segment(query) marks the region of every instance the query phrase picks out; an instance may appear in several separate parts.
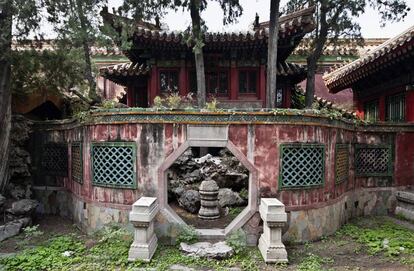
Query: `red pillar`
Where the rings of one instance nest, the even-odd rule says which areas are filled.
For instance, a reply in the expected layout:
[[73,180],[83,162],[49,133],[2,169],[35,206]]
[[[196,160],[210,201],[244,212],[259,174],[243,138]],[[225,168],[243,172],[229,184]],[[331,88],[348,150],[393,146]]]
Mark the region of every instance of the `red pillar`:
[[152,66],[151,71],[150,81],[149,88],[149,104],[152,105],[155,97],[157,96],[158,86],[157,82],[158,80],[157,68],[156,66]]
[[230,100],[237,100],[238,92],[238,75],[235,61],[233,60],[231,61],[230,76]]
[[406,94],[406,121],[409,122],[414,122],[414,90],[409,90]]
[[187,95],[188,91],[187,77],[186,64],[184,59],[183,58],[180,62],[179,81],[179,93],[182,97],[183,96]]
[[284,89],[283,90],[283,108],[290,108],[291,106],[291,89],[287,88],[286,88]]
[[353,106],[357,116],[358,117],[361,119],[364,119],[364,111],[363,102],[362,102],[358,99],[357,94],[358,93],[354,92],[353,97]]
[[381,97],[380,95],[379,102],[379,120],[381,121],[385,121],[386,112],[385,111],[385,97],[383,94]]
[[127,88],[127,104],[129,107],[133,107],[134,106],[133,95],[134,97],[133,92],[133,88],[130,84]]
[[260,65],[259,72],[259,98],[262,102],[262,106],[265,107],[266,103],[266,69],[265,65]]

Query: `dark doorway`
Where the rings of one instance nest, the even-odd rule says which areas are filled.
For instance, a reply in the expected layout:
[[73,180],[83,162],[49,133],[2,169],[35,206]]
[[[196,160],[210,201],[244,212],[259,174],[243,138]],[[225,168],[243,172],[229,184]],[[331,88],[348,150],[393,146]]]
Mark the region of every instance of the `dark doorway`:
[[132,90],[133,97],[132,101],[133,105],[133,107],[140,107],[144,108],[148,107],[148,80],[146,76],[139,76],[134,83]]

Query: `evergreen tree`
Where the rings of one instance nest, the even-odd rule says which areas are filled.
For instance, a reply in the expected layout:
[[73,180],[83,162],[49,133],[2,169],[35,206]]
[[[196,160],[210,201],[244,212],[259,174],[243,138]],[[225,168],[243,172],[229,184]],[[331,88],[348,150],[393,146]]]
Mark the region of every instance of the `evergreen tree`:
[[10,148],[9,142],[11,125],[11,76],[12,52],[11,48],[12,44],[12,23],[14,23],[16,36],[19,37],[26,35],[32,31],[39,28],[40,18],[39,11],[41,7],[40,3],[35,0],[2,0],[0,3],[0,84],[0,169],[0,192],[4,189],[9,179],[8,167],[8,163]]
[[310,108],[313,102],[315,89],[315,74],[317,70],[317,63],[327,45],[331,45],[335,46],[339,45],[340,38],[345,38],[349,40],[358,42],[362,40],[360,29],[360,25],[355,20],[359,15],[363,14],[368,7],[374,8],[381,16],[381,24],[384,25],[388,21],[393,22],[402,20],[406,16],[409,9],[405,0],[355,0],[351,1],[345,0],[289,0],[286,9],[290,11],[302,8],[307,5],[312,6],[316,6],[316,19],[317,27],[310,35],[311,40],[308,46],[307,68],[306,99],[306,107]]
[[84,70],[84,76],[89,85],[89,98],[98,103],[100,100],[96,92],[96,78],[93,73],[93,64],[91,58],[91,46],[97,44],[103,37],[99,29],[100,19],[99,12],[106,3],[106,0],[45,0],[46,7],[48,16],[47,17],[48,21],[53,24],[55,32],[58,34],[57,39],[57,46],[61,49],[73,50],[74,49],[81,49],[83,52],[83,57],[84,65],[82,65]]

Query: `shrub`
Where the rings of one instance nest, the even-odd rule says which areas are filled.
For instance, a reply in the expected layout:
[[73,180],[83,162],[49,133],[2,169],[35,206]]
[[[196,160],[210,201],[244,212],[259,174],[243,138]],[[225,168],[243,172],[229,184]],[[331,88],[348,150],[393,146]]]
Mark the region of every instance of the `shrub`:
[[206,109],[210,111],[216,111],[217,109],[218,102],[216,98],[213,98],[211,101],[206,103]]
[[180,225],[179,227],[179,231],[177,236],[176,241],[178,245],[182,242],[192,244],[190,243],[194,243],[198,241],[198,234],[194,226],[184,225]]
[[247,238],[245,232],[241,229],[240,229],[231,233],[226,240],[226,243],[231,247],[232,247],[236,254],[238,254],[240,253],[246,248],[247,244]]

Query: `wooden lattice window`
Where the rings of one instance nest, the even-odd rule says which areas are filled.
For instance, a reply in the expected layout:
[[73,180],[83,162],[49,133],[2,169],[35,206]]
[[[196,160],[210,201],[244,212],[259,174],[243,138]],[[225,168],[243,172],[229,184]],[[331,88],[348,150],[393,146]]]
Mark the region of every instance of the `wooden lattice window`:
[[62,143],[46,143],[43,147],[42,152],[41,167],[43,174],[51,176],[68,176],[68,152],[67,145]]
[[405,93],[400,93],[395,95],[387,97],[386,102],[386,120],[388,121],[392,121],[396,122],[401,121],[405,121],[405,110],[406,104],[405,97]]
[[392,155],[391,151],[391,147],[388,145],[355,145],[355,160],[356,176],[387,176],[392,175],[391,160]]
[[350,156],[349,149],[349,145],[347,144],[337,144],[336,147],[335,161],[335,165],[336,183],[339,183],[344,181],[348,179],[349,175],[349,154]]
[[71,167],[72,165],[71,171],[72,179],[77,182],[81,184],[83,183],[83,169],[82,150],[82,146],[80,142],[74,142],[76,143],[72,143],[71,150]]
[[285,144],[281,145],[281,162],[279,178],[279,187],[289,189],[309,187],[320,186],[324,184],[324,165],[325,149],[323,144],[304,144],[298,143],[296,144]]
[[379,118],[379,101],[377,100],[372,100],[374,101],[366,102],[364,105],[364,116],[365,120],[370,121],[377,121]]
[[92,153],[92,166],[93,184],[97,186],[124,188],[136,188],[136,147],[135,143],[121,142],[105,142],[103,143],[93,143],[91,151]]
[[179,87],[179,73],[177,69],[164,69],[159,71],[159,85],[160,93],[177,92]]
[[239,94],[256,94],[258,89],[258,71],[255,69],[244,69],[239,71]]

